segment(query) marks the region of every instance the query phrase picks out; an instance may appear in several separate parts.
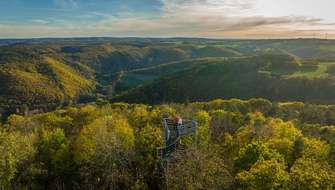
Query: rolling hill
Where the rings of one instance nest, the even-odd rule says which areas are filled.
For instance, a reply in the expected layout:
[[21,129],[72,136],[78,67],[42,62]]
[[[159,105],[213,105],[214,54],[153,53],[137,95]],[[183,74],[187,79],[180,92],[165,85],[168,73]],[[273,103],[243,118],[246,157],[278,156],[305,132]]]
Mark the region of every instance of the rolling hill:
[[32,56],[21,60],[10,60],[5,64],[0,65],[0,104],[2,108],[11,112],[21,109],[39,109],[48,110],[60,106],[76,103],[80,95],[88,94],[94,90],[94,82],[93,78],[89,78],[82,75],[73,68],[60,60],[51,57],[39,55],[38,56],[30,55]]
[[115,98],[114,101],[121,101],[141,103],[150,103],[152,104],[166,102],[205,101],[220,98],[238,98],[242,99],[257,98],[266,98],[275,101],[298,101],[318,103],[335,103],[333,98],[335,94],[335,78],[323,71],[317,75],[327,75],[324,77],[310,77],[300,76],[296,73],[307,73],[306,69],[306,65],[302,65],[300,60],[289,54],[271,54],[273,53],[250,57],[229,59],[225,61],[214,61],[206,65],[202,65],[161,78],[149,84],[141,86],[126,92]]
[[140,85],[146,84],[151,82],[159,78],[170,75],[173,73],[181,72],[181,71],[190,69],[196,66],[210,64],[210,63],[223,61],[227,58],[220,57],[216,58],[202,58],[190,59],[183,61],[179,61],[146,68],[133,70],[128,72],[122,72],[115,75],[119,75],[119,79],[115,83],[115,89],[116,93],[131,89]]
[[66,39],[40,39],[0,40],[0,110],[2,114],[17,112],[21,113],[27,110],[52,110],[57,107],[72,104],[95,101],[99,98],[124,101],[147,102],[209,100],[216,98],[239,98],[264,97],[273,100],[295,100],[332,103],[333,64],[335,59],[335,41],[331,40],[304,39],[286,40],[223,40],[192,38],[174,38],[168,39],[148,38],[68,38]]
[[[108,88],[114,81],[113,77],[116,73],[121,72],[139,69],[147,69],[159,66],[193,58],[225,56],[241,56],[238,52],[224,48],[190,45],[184,45],[178,46],[174,44],[160,45],[159,44],[144,46],[125,43],[118,43],[112,44],[108,42],[92,44],[85,42],[70,42],[66,41],[50,42],[40,42],[6,45],[0,47],[0,80],[1,84],[0,91],[0,106],[3,112],[21,112],[34,109],[51,110],[57,107],[79,102],[84,102],[93,100],[97,97],[103,97],[108,94]],[[179,68],[187,67],[187,64],[179,64]],[[189,64],[194,62],[189,61]]]

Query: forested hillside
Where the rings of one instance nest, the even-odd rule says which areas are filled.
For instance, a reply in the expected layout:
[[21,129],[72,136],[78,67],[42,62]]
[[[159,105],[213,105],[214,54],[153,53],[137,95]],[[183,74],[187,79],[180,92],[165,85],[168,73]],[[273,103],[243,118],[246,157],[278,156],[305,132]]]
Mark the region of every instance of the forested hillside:
[[158,45],[146,44],[138,45],[125,42],[123,43],[115,42],[115,45],[107,42],[94,44],[77,41],[69,42],[65,41],[45,42],[42,39],[41,44],[36,43],[17,44],[0,47],[0,78],[1,82],[0,101],[1,108],[7,112],[11,112],[39,109],[48,110],[53,109],[59,106],[75,103],[81,100],[84,102],[108,95],[115,79],[113,76],[118,72],[144,68],[171,62],[193,58],[203,57],[240,56],[238,52],[226,48],[191,45],[185,45],[165,44]]
[[13,48],[9,47],[2,48],[0,59],[0,102],[1,108],[12,112],[17,109],[21,109],[24,111],[29,108],[32,109],[42,109],[46,111],[57,107],[61,105],[67,105],[77,101],[80,95],[90,93],[94,88],[94,81],[92,71],[88,68],[78,63],[69,63],[57,56],[47,51],[52,51],[50,50],[32,49],[29,47],[22,46]]
[[[23,189],[43,190],[86,189],[195,189],[264,190],[273,189],[312,190],[321,189],[330,190],[335,188],[335,87],[335,41],[314,39],[278,40],[225,40],[182,38],[171,39],[137,38],[71,38],[61,39],[0,40],[0,189],[12,190]],[[157,148],[163,146],[163,116],[197,120],[197,130],[194,136],[183,137],[177,150],[170,157],[168,166],[157,154]]]
[[203,100],[207,101],[216,98],[239,98],[246,99],[256,97],[262,97],[278,101],[299,101],[319,103],[333,103],[333,70],[335,42],[331,40],[311,40],[307,39],[285,40],[226,40],[183,38],[160,39],[150,38],[70,38],[61,39],[0,40],[0,113],[6,117],[12,113],[27,114],[53,110],[59,107],[97,101],[122,101],[152,103],[194,101]]
[[[305,104],[298,102],[272,103],[264,99],[253,99],[246,101],[234,99],[205,102],[151,106],[119,103],[100,105],[89,104],[84,106],[59,109],[53,112],[27,116],[11,115],[0,128],[0,188],[9,190],[14,189],[128,189],[197,189],[265,189],[294,189],[298,190],[335,189],[335,106]],[[162,168],[164,163],[156,156],[156,148],[162,146],[162,115],[179,115],[185,118],[195,118],[198,123],[196,138],[186,137],[181,140],[181,148],[173,153],[166,174]]]
[[114,75],[119,77],[118,81],[115,84],[115,90],[117,94],[121,93],[125,91],[139,86],[145,84],[149,84],[155,80],[164,77],[169,76],[173,74],[178,73],[182,71],[186,71],[193,68],[197,66],[206,65],[213,63],[218,63],[223,61],[227,58],[221,57],[213,58],[205,57],[207,58],[202,58],[190,59],[182,61],[172,62],[156,66],[148,67],[141,69],[137,69],[130,71],[126,72],[122,71],[115,74]]
[[299,101],[315,103],[334,103],[335,90],[334,85],[335,79],[333,75],[330,71],[335,62],[313,62],[305,62],[292,55],[283,53],[271,53],[273,52],[255,56],[220,60],[216,59],[208,60],[206,64],[199,64],[190,69],[184,70],[171,75],[165,76],[153,82],[128,91],[113,99],[117,101],[154,103],[169,102],[202,101],[206,101],[218,98],[236,98],[247,99],[257,97],[266,98],[275,101]]

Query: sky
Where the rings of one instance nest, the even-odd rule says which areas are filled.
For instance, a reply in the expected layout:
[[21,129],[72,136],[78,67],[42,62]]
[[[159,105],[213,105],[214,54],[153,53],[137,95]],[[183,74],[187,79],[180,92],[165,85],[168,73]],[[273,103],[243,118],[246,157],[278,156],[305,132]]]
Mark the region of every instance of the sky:
[[206,0],[0,0],[0,38],[73,37],[95,37],[100,36],[123,37],[195,37],[218,38],[321,38],[335,38],[335,13],[333,9],[335,5],[335,0]]

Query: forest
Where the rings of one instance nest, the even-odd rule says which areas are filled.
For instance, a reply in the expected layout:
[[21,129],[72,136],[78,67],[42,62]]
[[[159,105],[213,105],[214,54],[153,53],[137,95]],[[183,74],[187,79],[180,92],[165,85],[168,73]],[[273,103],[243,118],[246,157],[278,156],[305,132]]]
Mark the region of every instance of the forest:
[[[152,38],[59,38],[60,39],[0,40],[0,189],[17,190],[96,190],[123,189],[142,190],[171,189],[200,190],[333,190],[335,186],[335,41],[315,39],[269,40],[223,40],[192,38],[172,38],[168,39]],[[167,160],[160,157],[157,150],[164,145],[164,129],[163,120],[166,116],[172,119],[179,116],[184,120],[194,120],[197,124],[195,134],[181,138],[177,148]]]
[[320,104],[333,104],[334,89],[335,41],[318,39],[256,40],[224,40],[188,38],[175,38],[168,39],[150,38],[66,38],[57,39],[0,40],[0,112],[5,118],[14,113],[26,115],[54,110],[60,107],[99,101],[104,101],[155,104],[178,102],[210,101],[219,98],[227,99],[237,98],[246,100],[252,98],[264,98],[273,101],[299,101]]
[[[226,100],[218,99],[208,102],[162,104],[152,106],[143,104],[109,103],[89,104],[76,107],[70,107],[30,116],[11,115],[1,127],[0,138],[0,187],[4,189],[152,189],[261,189],[291,189],[296,190],[335,189],[335,106],[319,105],[297,102],[271,102],[265,99],[252,99],[245,101],[237,99]],[[156,148],[163,145],[162,126],[162,118],[163,114],[171,116],[179,115],[185,118],[194,118],[198,123],[196,136],[181,138],[181,147],[171,155],[167,170],[163,170],[163,161],[156,156]]]

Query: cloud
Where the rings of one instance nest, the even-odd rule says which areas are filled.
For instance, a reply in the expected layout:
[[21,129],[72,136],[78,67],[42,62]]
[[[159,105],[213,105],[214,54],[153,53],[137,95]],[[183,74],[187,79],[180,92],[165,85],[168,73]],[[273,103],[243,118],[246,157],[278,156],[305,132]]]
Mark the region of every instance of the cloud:
[[222,28],[221,28],[216,31],[234,31],[250,29],[250,28],[265,27],[271,26],[276,27],[286,27],[292,25],[322,25],[319,23],[323,20],[317,18],[299,17],[290,16],[278,17],[268,17],[258,16],[254,16],[252,17],[242,17],[228,18],[229,22],[223,23],[221,24],[223,24]]
[[37,24],[46,24],[51,23],[49,21],[41,19],[34,19],[30,21]]
[[304,28],[313,27],[322,27],[330,23],[323,23],[323,19],[300,16],[293,16],[271,17],[260,16],[256,14],[253,5],[253,0],[228,0],[224,1],[220,0],[161,0],[163,5],[161,9],[163,13],[160,17],[153,18],[149,18],[137,16],[121,17],[108,17],[94,25],[96,29],[102,31],[108,31],[112,34],[148,35],[171,36],[205,36],[209,34],[213,37],[232,37],[235,31],[237,37],[243,33],[254,31],[263,31],[272,32],[267,28],[271,27],[281,31],[280,34],[284,31],[293,31],[298,27]]
[[76,0],[53,0],[54,4],[58,7],[63,8],[73,8],[78,7],[78,4]]
[[[190,37],[224,37],[228,38],[243,37],[251,38],[270,37],[276,38],[281,37],[292,37],[311,36],[317,30],[321,31],[328,30],[331,36],[335,36],[335,32],[332,29],[335,23],[329,23],[319,18],[303,16],[286,16],[268,17],[257,14],[255,7],[255,0],[160,0],[162,5],[160,14],[143,15],[135,12],[129,12],[122,14],[114,14],[98,11],[87,13],[80,17],[73,17],[67,22],[63,22],[57,25],[50,25],[47,21],[38,19],[31,21],[36,24],[32,26],[28,25],[14,26],[8,25],[4,26],[0,26],[0,36],[13,36],[13,34],[20,37],[29,34],[36,37],[57,36],[129,36],[171,37],[173,36]],[[53,0],[58,7],[69,8],[79,7],[77,0]]]
[[161,0],[163,5],[162,9],[166,14],[171,15],[187,15],[191,14],[200,16],[201,15],[217,15],[228,14],[232,15],[232,14],[236,15],[242,14],[248,12],[253,9],[253,0]]
[[229,31],[229,36],[232,36],[232,32],[236,32],[236,34],[241,34],[241,31],[249,31],[252,29],[262,30],[262,28],[266,29],[270,26],[274,28],[281,28],[289,31],[295,29],[297,26],[302,27],[306,27],[315,26],[319,27],[323,26],[322,19],[299,16],[269,17],[260,16],[254,13],[253,0],[229,0],[225,1],[219,0],[161,0],[163,4],[162,11],[163,12],[162,16],[155,18],[128,17],[120,18],[108,18],[96,24],[96,28],[105,31],[109,31],[112,33],[122,33],[136,35],[136,34],[143,35],[143,34],[152,35],[156,34],[164,36],[201,36],[210,33],[216,36],[224,37]]

